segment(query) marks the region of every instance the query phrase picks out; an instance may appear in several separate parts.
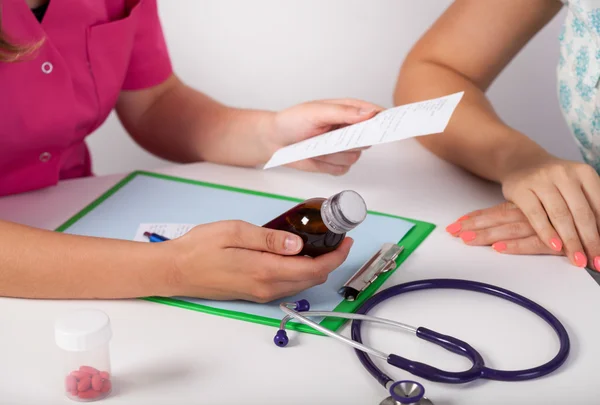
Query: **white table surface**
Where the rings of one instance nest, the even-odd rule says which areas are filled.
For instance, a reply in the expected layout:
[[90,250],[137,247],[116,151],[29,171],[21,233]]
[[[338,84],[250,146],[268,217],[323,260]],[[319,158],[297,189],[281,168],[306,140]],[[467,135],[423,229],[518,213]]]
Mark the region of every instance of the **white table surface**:
[[[84,307],[99,308],[110,315],[114,333],[111,348],[115,390],[105,404],[326,404],[378,404],[388,393],[362,368],[352,349],[330,338],[290,332],[290,345],[284,350],[273,345],[274,328],[139,300],[109,301],[43,301],[0,298],[0,404],[68,404],[73,402],[63,397],[60,359],[53,338],[53,321],[67,310]],[[396,379],[415,379],[424,383],[428,397],[438,405],[505,404],[598,403],[600,384],[595,383],[600,355],[599,286],[586,271],[571,266],[564,257],[501,256],[490,248],[468,247],[445,233],[444,227],[469,210],[496,204],[502,198],[498,187],[479,180],[439,160],[412,140],[370,149],[348,175],[337,177],[305,173],[287,169],[255,170],[200,164],[166,167],[162,173],[293,196],[327,196],[347,187],[362,193],[370,209],[432,222],[439,226],[384,285],[418,279],[440,277],[473,279],[511,289],[545,306],[563,322],[571,336],[571,356],[560,370],[542,379],[517,383],[482,381],[456,387],[425,381],[388,366],[384,368]],[[373,313],[462,338],[480,350],[489,366],[506,369],[527,368],[550,359],[559,347],[552,331],[544,322],[520,308],[491,297],[461,291],[432,291],[415,293],[391,301]],[[53,230],[118,181],[122,175],[67,181],[46,190],[0,199],[0,218]],[[406,334],[375,326],[364,329],[365,342],[404,356],[456,372],[468,366],[466,360]],[[348,335],[349,326],[341,330]]]

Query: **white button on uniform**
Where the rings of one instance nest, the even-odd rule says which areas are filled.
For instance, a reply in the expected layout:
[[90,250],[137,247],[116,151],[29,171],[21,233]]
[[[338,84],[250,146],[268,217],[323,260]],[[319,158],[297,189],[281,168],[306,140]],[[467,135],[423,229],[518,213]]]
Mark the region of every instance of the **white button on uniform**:
[[53,65],[49,62],[44,62],[41,67],[43,73],[48,74],[50,74],[51,73],[53,69]]
[[52,155],[48,152],[44,152],[40,154],[39,159],[42,162],[48,162],[50,160],[51,156]]

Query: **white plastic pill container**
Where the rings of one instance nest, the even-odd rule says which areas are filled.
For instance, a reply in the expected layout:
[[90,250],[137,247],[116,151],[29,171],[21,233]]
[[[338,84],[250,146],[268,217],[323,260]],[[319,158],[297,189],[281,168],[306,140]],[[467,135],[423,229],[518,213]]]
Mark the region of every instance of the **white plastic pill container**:
[[112,337],[112,331],[109,317],[104,312],[91,309],[73,311],[56,320],[55,325],[55,340],[63,355],[63,363],[62,372],[64,376],[64,384],[62,388],[68,398],[82,402],[96,401],[106,398],[112,391],[110,352],[109,344]]

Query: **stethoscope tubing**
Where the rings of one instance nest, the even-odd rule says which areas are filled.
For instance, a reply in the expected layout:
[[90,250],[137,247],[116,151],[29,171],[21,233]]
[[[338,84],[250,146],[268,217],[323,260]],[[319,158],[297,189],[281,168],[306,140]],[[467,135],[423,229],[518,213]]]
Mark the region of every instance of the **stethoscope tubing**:
[[[463,383],[476,378],[503,381],[523,381],[541,377],[554,371],[566,361],[570,350],[570,341],[567,331],[558,319],[543,307],[527,298],[508,290],[488,284],[474,281],[457,279],[429,279],[410,282],[390,287],[374,295],[363,303],[357,310],[356,314],[365,314],[382,302],[393,297],[408,292],[432,289],[455,289],[472,291],[494,296],[505,299],[529,310],[547,322],[554,330],[559,338],[560,348],[557,354],[549,361],[542,365],[528,369],[512,371],[491,369],[485,366],[482,359],[480,366],[474,364],[468,379],[454,378],[461,373],[451,373],[435,369],[422,373],[411,372],[431,381],[438,381],[452,383]],[[375,365],[364,351],[355,349],[357,355],[362,364],[379,383],[385,387],[393,380]],[[362,321],[359,317],[352,321],[351,332],[351,340],[362,344],[361,327]],[[418,337],[421,328],[417,328]],[[477,375],[473,375],[472,371],[477,371]]]

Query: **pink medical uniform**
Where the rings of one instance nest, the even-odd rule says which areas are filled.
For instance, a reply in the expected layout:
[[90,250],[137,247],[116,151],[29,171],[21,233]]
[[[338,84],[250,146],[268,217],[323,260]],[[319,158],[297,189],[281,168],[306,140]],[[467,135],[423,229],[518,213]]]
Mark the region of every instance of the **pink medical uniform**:
[[84,139],[104,122],[114,107],[121,91],[142,89],[160,84],[172,74],[172,68],[158,15],[156,0],[51,0],[40,24],[24,0],[0,0],[2,24],[2,30],[12,42],[27,43],[46,38],[40,49],[22,61],[14,63],[0,63],[0,196],[30,191],[55,185],[61,180],[92,175],[90,155]]

